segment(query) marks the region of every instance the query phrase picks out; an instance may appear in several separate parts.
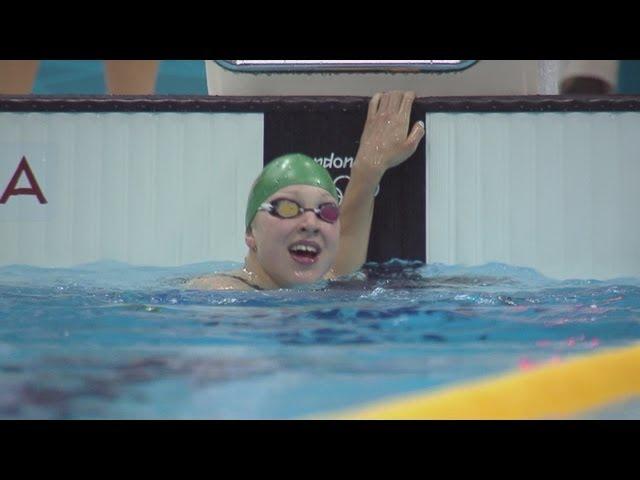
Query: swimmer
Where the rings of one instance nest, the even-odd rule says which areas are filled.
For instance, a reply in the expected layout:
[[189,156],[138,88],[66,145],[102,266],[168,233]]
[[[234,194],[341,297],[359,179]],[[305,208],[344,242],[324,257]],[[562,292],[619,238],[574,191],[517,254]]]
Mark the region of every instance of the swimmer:
[[245,240],[248,250],[243,268],[235,271],[213,274],[193,279],[186,284],[187,288],[214,290],[261,290],[285,288],[332,279],[355,272],[365,263],[374,209],[374,193],[385,172],[403,162],[413,154],[425,133],[424,122],[417,122],[409,132],[410,114],[415,96],[413,92],[394,91],[375,94],[370,101],[359,148],[351,172],[351,177],[341,205],[338,205],[337,191],[328,171],[308,156],[301,154],[288,154],[273,160],[265,167],[252,186],[247,205],[245,221],[246,227]]

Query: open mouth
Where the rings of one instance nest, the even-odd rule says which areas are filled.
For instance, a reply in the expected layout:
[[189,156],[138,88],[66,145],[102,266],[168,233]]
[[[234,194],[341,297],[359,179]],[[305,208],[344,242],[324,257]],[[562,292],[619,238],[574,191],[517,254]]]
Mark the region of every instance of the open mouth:
[[315,263],[322,249],[315,242],[305,241],[300,241],[291,245],[288,250],[293,259],[297,262],[305,265],[309,265]]

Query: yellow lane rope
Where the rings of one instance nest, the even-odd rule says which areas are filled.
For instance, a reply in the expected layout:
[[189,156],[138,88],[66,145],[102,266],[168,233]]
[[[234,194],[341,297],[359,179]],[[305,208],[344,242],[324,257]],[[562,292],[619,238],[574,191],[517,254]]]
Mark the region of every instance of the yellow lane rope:
[[575,417],[581,413],[635,396],[640,394],[640,344],[621,348],[569,359],[558,363],[544,364],[530,371],[510,373],[495,378],[472,382],[439,391],[415,394],[373,404],[364,407],[322,416],[324,418],[355,419],[530,419]]

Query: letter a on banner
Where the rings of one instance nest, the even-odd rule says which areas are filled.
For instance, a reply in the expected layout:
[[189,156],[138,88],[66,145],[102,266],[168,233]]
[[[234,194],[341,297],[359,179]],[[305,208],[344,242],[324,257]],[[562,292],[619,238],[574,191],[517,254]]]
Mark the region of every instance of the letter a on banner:
[[[14,174],[0,199],[0,204],[5,204],[10,197],[16,195],[35,195],[37,198],[40,204],[46,204],[47,202],[33,173],[29,165],[25,156],[23,156]],[[16,188],[19,180],[23,172],[25,174],[30,185],[30,188]]]

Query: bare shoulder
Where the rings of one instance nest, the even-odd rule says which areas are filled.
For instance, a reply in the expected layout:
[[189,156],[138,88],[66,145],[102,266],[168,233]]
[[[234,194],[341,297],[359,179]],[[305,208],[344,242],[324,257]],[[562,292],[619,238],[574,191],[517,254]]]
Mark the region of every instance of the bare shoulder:
[[190,289],[205,290],[251,290],[251,287],[236,278],[225,275],[214,274],[194,278],[186,283],[185,287]]

